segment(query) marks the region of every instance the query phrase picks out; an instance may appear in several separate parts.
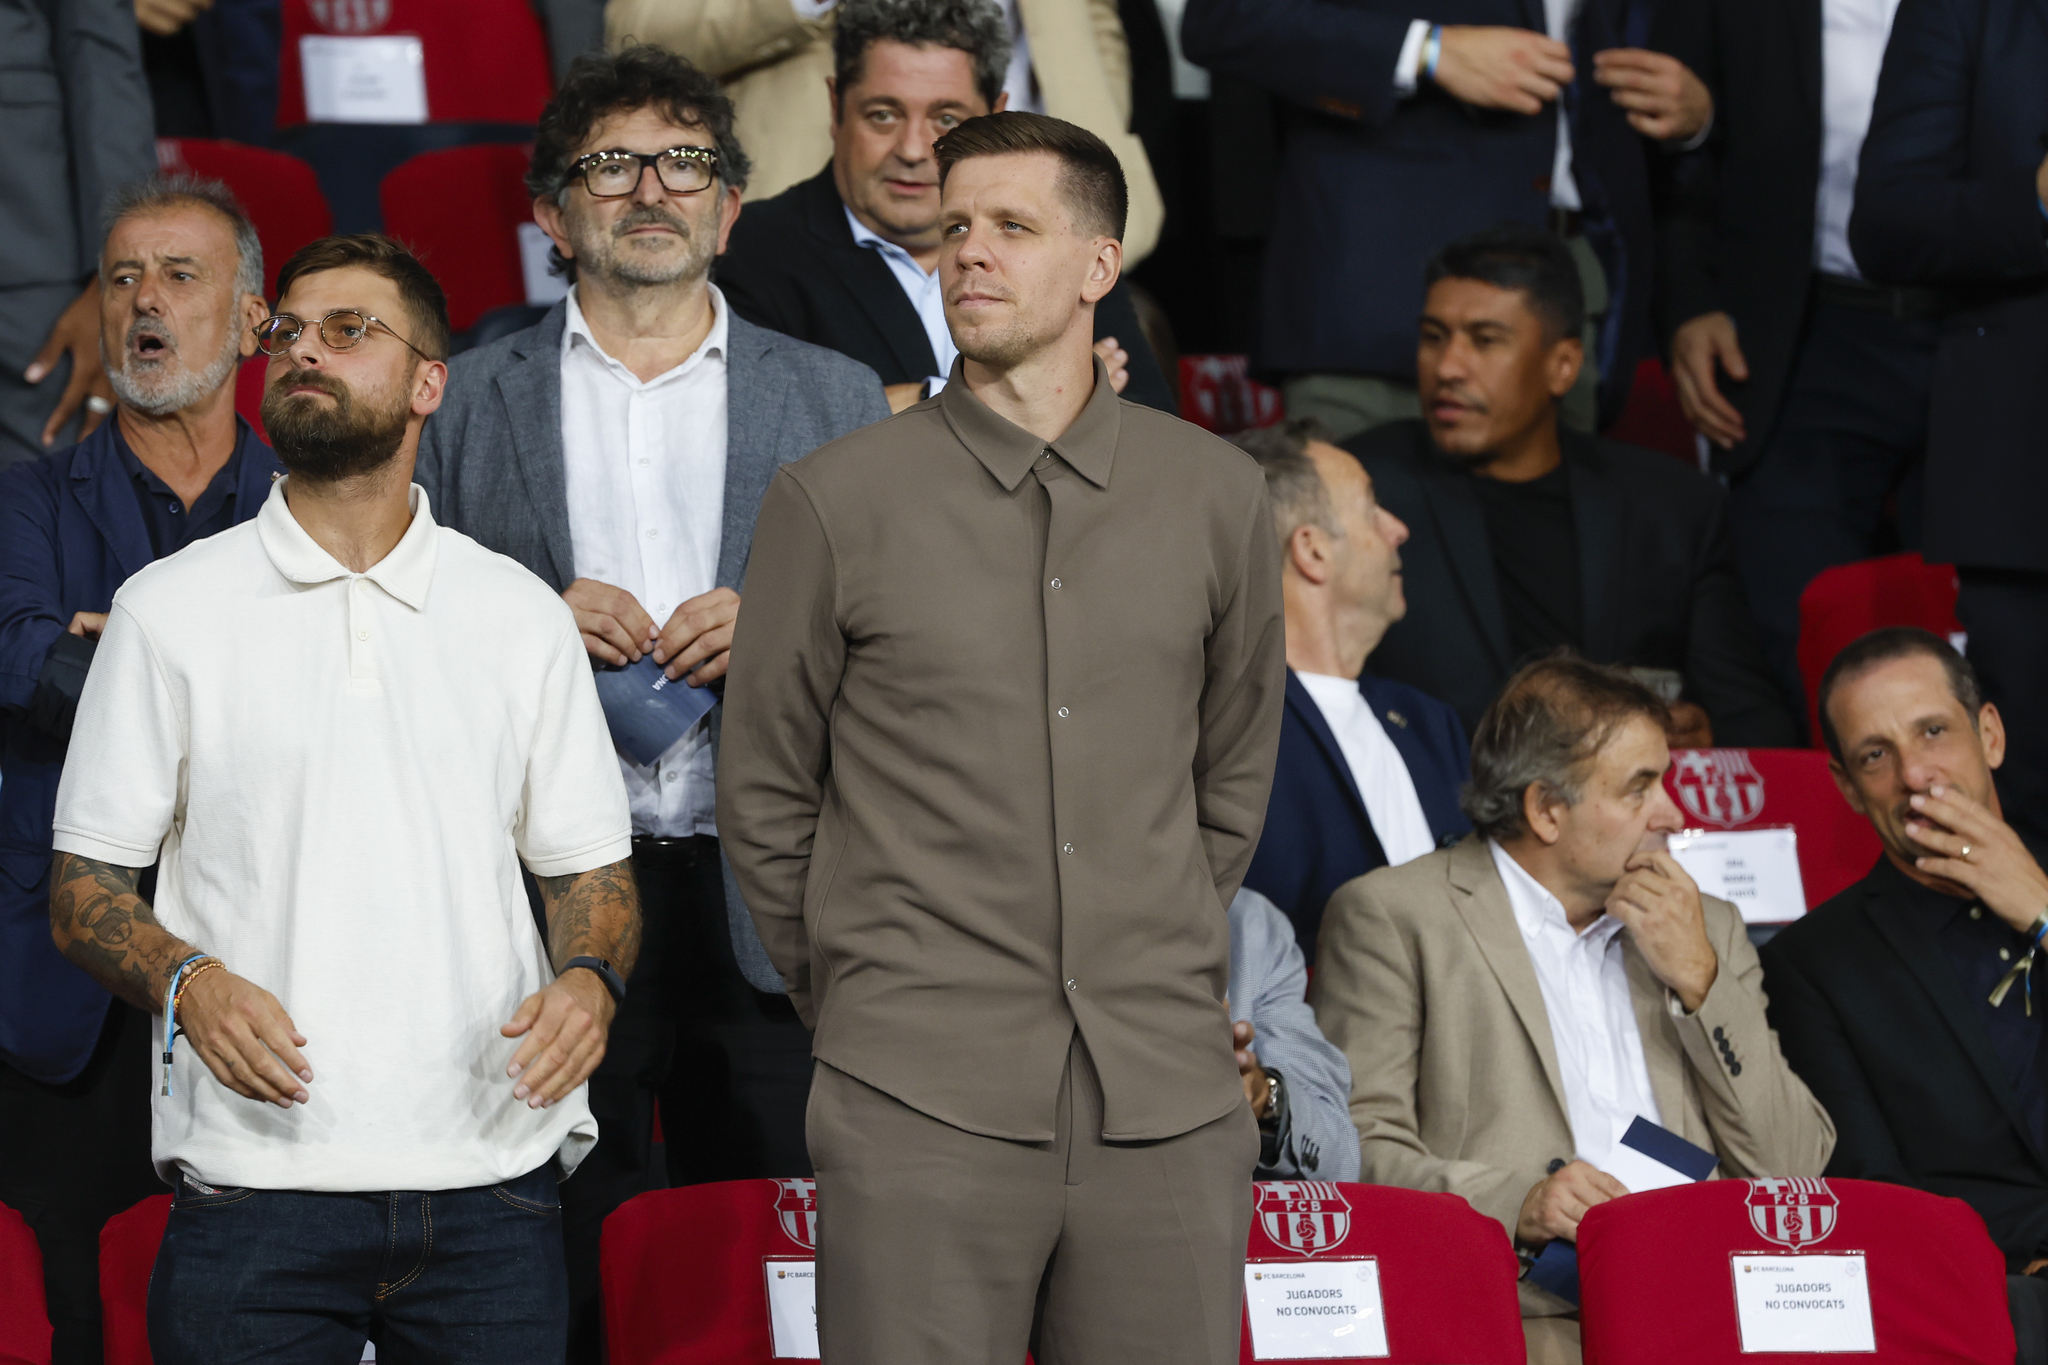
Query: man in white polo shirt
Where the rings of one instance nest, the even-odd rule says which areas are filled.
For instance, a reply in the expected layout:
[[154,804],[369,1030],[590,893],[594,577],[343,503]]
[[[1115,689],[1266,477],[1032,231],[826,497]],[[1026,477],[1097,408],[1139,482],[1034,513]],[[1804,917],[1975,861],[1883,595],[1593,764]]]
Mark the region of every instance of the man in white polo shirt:
[[[177,1193],[151,1282],[150,1339],[156,1365],[263,1359],[353,1361],[371,1339],[387,1358],[504,1365],[562,1359],[567,1309],[556,1186],[596,1139],[582,1084],[596,1064],[640,936],[625,795],[573,615],[561,599],[519,565],[435,524],[426,497],[410,480],[421,426],[440,403],[449,330],[443,293],[418,261],[386,238],[359,235],[313,242],[279,271],[280,309],[257,333],[271,359],[262,416],[287,470],[256,519],[146,568],[118,592],[81,702],[55,820],[52,931],[68,958],[160,1021],[152,1157]],[[520,889],[519,861],[539,879],[549,921],[544,945]],[[143,869],[159,868],[153,904],[137,894]]]

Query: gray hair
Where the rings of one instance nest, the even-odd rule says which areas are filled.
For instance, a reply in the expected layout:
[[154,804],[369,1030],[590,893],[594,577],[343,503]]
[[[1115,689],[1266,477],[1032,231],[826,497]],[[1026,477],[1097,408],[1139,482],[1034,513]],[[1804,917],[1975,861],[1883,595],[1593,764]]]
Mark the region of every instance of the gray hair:
[[1622,669],[1596,665],[1563,650],[1527,665],[1511,677],[1484,714],[1473,734],[1471,776],[1460,795],[1460,807],[1483,838],[1510,839],[1528,831],[1523,798],[1530,785],[1541,787],[1543,799],[1576,806],[1595,757],[1617,730],[1630,719],[1640,715],[1668,730],[1670,712],[1662,701]]
[[993,0],[844,0],[837,10],[834,39],[835,79],[839,99],[861,78],[867,49],[876,41],[889,40],[915,47],[938,46],[960,50],[972,58],[977,89],[991,109],[1002,91],[1011,55],[1011,40],[1001,7]]
[[1310,524],[1339,539],[1343,534],[1329,490],[1307,449],[1309,441],[1334,442],[1330,432],[1315,418],[1294,418],[1274,426],[1244,431],[1228,438],[1257,462],[1263,471],[1279,541],[1284,550],[1297,528]]
[[103,213],[103,237],[128,218],[158,213],[194,205],[211,209],[227,220],[233,231],[239,258],[235,282],[236,294],[264,296],[264,271],[261,245],[254,227],[239,201],[222,181],[188,174],[167,175],[159,173],[125,184],[109,194]]

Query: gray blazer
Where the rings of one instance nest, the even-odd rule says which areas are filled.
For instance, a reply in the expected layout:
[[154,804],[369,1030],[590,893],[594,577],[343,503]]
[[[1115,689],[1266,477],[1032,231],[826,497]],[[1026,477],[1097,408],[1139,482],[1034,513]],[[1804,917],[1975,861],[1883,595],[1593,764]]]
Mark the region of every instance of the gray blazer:
[[[0,0],[0,123],[7,135],[0,142],[0,240],[8,244],[0,259],[0,288],[65,283],[76,289],[98,264],[102,202],[114,188],[156,171],[152,103],[140,58],[138,30],[132,0]],[[43,338],[37,336],[21,354],[28,355]]]
[[1233,1022],[1249,1021],[1255,1029],[1252,1049],[1263,1068],[1282,1077],[1283,1110],[1276,1137],[1262,1151],[1256,1178],[1357,1181],[1360,1167],[1360,1141],[1349,1114],[1351,1074],[1346,1054],[1325,1039],[1306,1000],[1307,976],[1305,960],[1291,923],[1273,902],[1255,891],[1240,889],[1230,905],[1230,1015]]
[[[442,407],[423,427],[415,479],[427,491],[436,520],[523,564],[560,593],[575,577],[561,439],[560,357],[567,305],[559,302],[535,325],[452,359]],[[734,312],[728,322],[728,435],[721,548],[715,583],[741,591],[759,505],[776,469],[849,432],[890,415],[886,398],[873,370],[840,354],[748,323]],[[728,865],[725,874],[729,926],[740,970],[757,989],[782,994],[786,986],[767,958]],[[712,742],[716,750],[721,707],[712,712]]]

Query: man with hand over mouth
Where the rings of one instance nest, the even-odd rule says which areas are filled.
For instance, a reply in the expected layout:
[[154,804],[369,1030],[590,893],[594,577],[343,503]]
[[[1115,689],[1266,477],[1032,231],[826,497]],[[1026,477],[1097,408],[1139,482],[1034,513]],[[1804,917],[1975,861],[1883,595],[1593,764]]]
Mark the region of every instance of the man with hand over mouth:
[[[1552,1241],[1572,1242],[1585,1210],[1629,1191],[1602,1168],[1633,1121],[1644,1118],[1715,1154],[1718,1176],[1818,1176],[1835,1141],[1828,1116],[1786,1064],[1767,1025],[1758,959],[1735,907],[1701,892],[1664,846],[1684,822],[1661,780],[1669,765],[1664,704],[1622,672],[1559,655],[1521,669],[1479,722],[1463,804],[1476,833],[1456,846],[1343,885],[1326,907],[1310,998],[1323,1034],[1347,1054],[1353,1078],[1351,1112],[1361,1137],[1361,1180],[1459,1195],[1504,1226],[1527,1265]],[[1579,1360],[1579,1329],[1573,1305],[1524,1277],[1520,1299],[1531,1365]]]
[[[256,519],[137,574],[116,595],[85,691],[57,804],[50,927],[65,956],[156,1021],[153,1157],[175,1200],[151,1279],[150,1351],[160,1365],[257,1358],[356,1359],[367,1337],[387,1356],[495,1365],[560,1361],[568,1323],[557,1179],[573,1171],[596,1137],[582,1085],[597,1064],[640,937],[626,801],[572,610],[519,565],[437,525],[411,474],[421,429],[442,399],[449,325],[440,286],[403,247],[376,235],[314,241],[281,268],[279,310],[254,332],[269,361],[263,419],[291,476],[273,486]],[[520,886],[521,863],[537,877],[549,920],[544,944]],[[159,865],[153,897],[140,894],[141,870]]]

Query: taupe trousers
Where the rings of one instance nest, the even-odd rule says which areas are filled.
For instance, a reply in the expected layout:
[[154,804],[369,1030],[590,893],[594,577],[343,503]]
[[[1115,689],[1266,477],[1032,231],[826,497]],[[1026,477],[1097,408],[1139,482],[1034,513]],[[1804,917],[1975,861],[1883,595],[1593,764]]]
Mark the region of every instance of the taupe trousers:
[[1238,1359],[1243,1256],[1251,1215],[1251,1174],[1259,1149],[1258,1130],[1247,1105],[1184,1135],[1149,1142],[1103,1141],[1102,1090],[1085,1045],[1075,1034],[1062,1080],[1054,1138],[1040,1143],[979,1136],[937,1121],[821,1062],[815,1070],[807,1124],[818,1192],[818,1311],[823,1365],[1019,1365],[1028,1347],[1039,1365],[1232,1365]]

